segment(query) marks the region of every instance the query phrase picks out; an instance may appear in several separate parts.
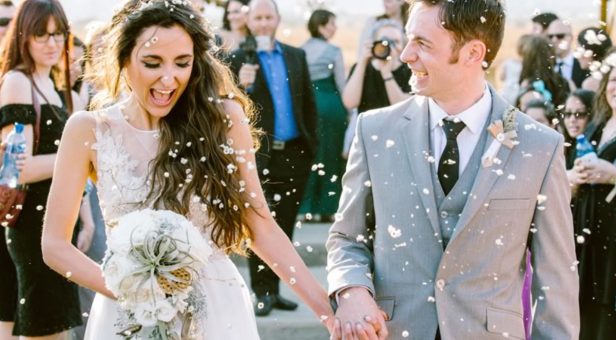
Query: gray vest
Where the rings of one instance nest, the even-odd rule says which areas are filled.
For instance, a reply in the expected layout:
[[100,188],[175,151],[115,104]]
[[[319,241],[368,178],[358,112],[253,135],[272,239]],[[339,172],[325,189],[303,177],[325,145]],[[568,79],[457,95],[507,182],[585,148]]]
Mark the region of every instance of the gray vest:
[[439,181],[435,163],[431,168],[432,179],[437,207],[442,240],[443,240],[443,248],[445,248],[454,232],[455,227],[462,211],[467,201],[468,195],[471,190],[478,172],[481,166],[481,158],[485,149],[486,142],[488,134],[486,130],[489,122],[489,117],[488,121],[482,131],[481,135],[468,163],[450,193],[446,197]]

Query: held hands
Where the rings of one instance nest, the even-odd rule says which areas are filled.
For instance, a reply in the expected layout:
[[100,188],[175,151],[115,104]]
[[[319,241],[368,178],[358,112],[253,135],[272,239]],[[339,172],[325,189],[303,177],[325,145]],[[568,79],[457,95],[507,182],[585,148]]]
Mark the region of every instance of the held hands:
[[240,85],[246,89],[251,87],[254,83],[256,78],[257,71],[259,68],[259,64],[243,64],[239,71],[238,77]]
[[[579,183],[577,184],[614,184],[614,180],[616,177],[616,166],[608,161],[601,159],[597,159],[589,160],[584,158],[580,158],[575,161],[572,171],[572,175],[568,175],[571,184]],[[573,179],[576,182],[572,182]]]
[[368,290],[362,287],[352,287],[342,291],[340,294],[339,305],[336,314],[336,318],[331,336],[332,340],[378,340],[387,339],[388,333],[385,323],[388,317],[378,306]]

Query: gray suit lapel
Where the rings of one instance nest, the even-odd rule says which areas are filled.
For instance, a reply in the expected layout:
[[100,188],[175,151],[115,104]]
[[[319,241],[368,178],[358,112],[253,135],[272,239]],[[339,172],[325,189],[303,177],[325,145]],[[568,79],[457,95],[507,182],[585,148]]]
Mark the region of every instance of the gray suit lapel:
[[[496,181],[503,174],[497,171],[506,168],[512,150],[502,145],[496,157],[502,162],[500,165],[495,164],[489,167],[485,167],[481,166],[479,171],[476,176],[470,194],[469,192],[468,198],[449,243],[453,242],[454,239],[469,222],[482,206],[485,198],[489,193]],[[490,116],[490,124],[495,121],[502,119],[502,115],[509,106],[502,98],[497,95],[494,89],[490,85],[490,89],[492,96],[492,110]],[[486,152],[494,139],[490,133],[487,139],[482,155]],[[484,131],[485,134],[490,132]]]
[[[428,101],[426,97],[418,97],[410,101],[410,105],[403,117],[403,121],[400,129],[405,144],[408,160],[412,171],[414,183],[417,187],[423,206],[426,211],[431,224],[435,232],[440,234],[440,228],[437,214],[437,210],[431,173],[431,168],[432,164],[426,158],[432,154],[430,150]],[[424,193],[424,189],[430,190],[428,194]]]

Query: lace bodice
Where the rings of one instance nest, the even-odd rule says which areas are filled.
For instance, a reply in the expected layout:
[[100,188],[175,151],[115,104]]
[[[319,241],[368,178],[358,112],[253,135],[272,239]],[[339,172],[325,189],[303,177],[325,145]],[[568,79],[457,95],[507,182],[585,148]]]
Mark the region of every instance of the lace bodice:
[[[97,184],[101,208],[107,225],[114,220],[130,212],[144,208],[163,209],[165,207],[155,207],[146,201],[151,185],[149,178],[150,164],[158,152],[159,144],[159,131],[147,131],[136,129],[126,119],[119,104],[96,113],[95,140],[91,148],[96,152]],[[213,251],[206,264],[197,275],[193,285],[205,293],[205,309],[194,315],[193,324],[198,340],[209,339],[254,340],[259,339],[251,301],[247,287],[237,269],[228,256],[212,243],[205,207],[195,196],[190,203],[188,218],[202,233],[205,239],[209,241]],[[116,302],[97,294],[90,315],[85,340],[104,339],[122,340],[118,332],[124,330],[124,326],[132,322]],[[171,323],[173,329],[180,335],[185,321]],[[108,237],[113,233],[113,228],[107,228]]]
[[[121,104],[118,104],[96,113],[95,142],[92,147],[97,153],[97,173],[98,181],[97,186],[101,209],[105,221],[111,221],[135,210],[146,208],[163,208],[154,206],[146,200],[151,184],[149,176],[150,164],[158,151],[159,131],[141,130],[133,127],[122,113]],[[196,196],[191,200],[188,218],[198,227],[209,240],[211,235],[207,232],[208,218],[206,212],[206,206]]]

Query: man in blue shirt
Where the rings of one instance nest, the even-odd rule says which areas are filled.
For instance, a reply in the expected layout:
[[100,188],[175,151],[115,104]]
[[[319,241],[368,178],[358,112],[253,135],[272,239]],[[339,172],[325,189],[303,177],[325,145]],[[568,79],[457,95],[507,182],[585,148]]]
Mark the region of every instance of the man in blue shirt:
[[[315,153],[317,148],[316,125],[317,114],[304,51],[275,41],[275,34],[281,18],[274,0],[253,0],[250,5],[248,26],[252,36],[247,39],[248,43],[230,55],[231,68],[237,74],[240,85],[244,88],[256,105],[259,115],[257,126],[265,132],[261,142],[261,148],[257,154],[257,164],[266,196],[277,222],[287,235],[292,239],[294,224]],[[268,315],[273,308],[293,311],[298,305],[279,296],[279,278],[257,257],[252,255],[249,259],[252,288],[258,298],[254,313],[259,316]]]

